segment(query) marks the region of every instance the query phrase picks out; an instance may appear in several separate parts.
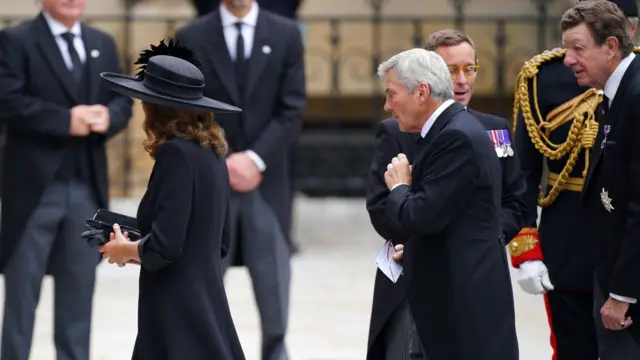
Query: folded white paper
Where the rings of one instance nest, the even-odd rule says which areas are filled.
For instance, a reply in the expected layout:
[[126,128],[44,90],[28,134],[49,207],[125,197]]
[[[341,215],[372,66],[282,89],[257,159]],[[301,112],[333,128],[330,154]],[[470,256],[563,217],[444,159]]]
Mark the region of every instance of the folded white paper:
[[376,257],[375,261],[379,269],[395,284],[403,271],[403,267],[400,262],[395,261],[392,257],[396,252],[394,245],[391,241],[387,241],[381,249]]

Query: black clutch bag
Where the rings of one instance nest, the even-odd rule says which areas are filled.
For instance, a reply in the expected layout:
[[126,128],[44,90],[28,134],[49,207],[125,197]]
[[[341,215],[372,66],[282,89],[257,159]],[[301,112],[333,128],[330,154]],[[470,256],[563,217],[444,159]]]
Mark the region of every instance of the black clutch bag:
[[96,247],[100,246],[108,242],[113,231],[113,226],[116,222],[120,226],[122,233],[128,232],[128,238],[132,241],[136,241],[141,237],[136,218],[131,217],[103,209],[99,209],[92,219],[86,219],[85,231],[80,236],[87,242],[89,246]]

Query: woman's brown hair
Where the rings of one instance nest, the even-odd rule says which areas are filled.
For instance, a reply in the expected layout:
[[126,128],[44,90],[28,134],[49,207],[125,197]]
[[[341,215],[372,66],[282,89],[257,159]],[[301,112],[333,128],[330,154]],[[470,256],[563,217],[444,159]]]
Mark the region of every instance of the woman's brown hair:
[[212,112],[204,111],[179,109],[146,102],[142,103],[145,113],[145,119],[143,125],[147,138],[144,142],[144,149],[154,158],[158,148],[162,143],[171,138],[179,138],[196,141],[203,146],[208,146],[218,155],[222,155],[226,154],[228,150],[228,146],[223,129],[214,121],[214,117]]

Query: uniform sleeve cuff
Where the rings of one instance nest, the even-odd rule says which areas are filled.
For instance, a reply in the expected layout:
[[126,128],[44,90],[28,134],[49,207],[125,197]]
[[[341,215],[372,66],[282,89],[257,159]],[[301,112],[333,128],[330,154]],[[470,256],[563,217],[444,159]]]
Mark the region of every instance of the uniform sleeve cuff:
[[528,261],[543,261],[543,256],[540,245],[538,231],[534,228],[528,227],[523,229],[509,242],[508,246],[512,264],[514,268],[518,269],[523,262]]
[[254,151],[250,150],[246,150],[245,152],[254,162],[258,168],[260,172],[264,172],[266,169],[266,165],[260,156],[255,153]]

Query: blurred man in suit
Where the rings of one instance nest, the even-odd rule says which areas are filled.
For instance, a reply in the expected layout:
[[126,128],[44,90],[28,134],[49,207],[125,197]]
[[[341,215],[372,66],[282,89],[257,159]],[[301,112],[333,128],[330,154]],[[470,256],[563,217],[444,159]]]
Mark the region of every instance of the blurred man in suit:
[[202,69],[207,85],[205,95],[242,108],[242,114],[220,114],[215,118],[227,134],[230,150],[227,160],[232,190],[231,206],[232,244],[229,254],[225,259],[225,270],[229,265],[242,264],[247,266],[251,275],[261,320],[263,338],[262,360],[280,360],[288,358],[285,343],[289,303],[291,243],[287,233],[291,223],[290,165],[288,150],[299,134],[302,113],[306,104],[305,78],[302,39],[295,22],[261,9],[254,0],[224,0],[218,10],[198,19],[181,29],[177,35],[178,40],[198,53],[205,64]]
[[108,208],[108,181],[105,142],[126,127],[130,117],[132,101],[101,86],[100,73],[106,71],[121,72],[115,43],[111,36],[79,22],[85,8],[86,0],[43,0],[41,13],[34,19],[0,32],[0,120],[6,124],[8,135],[4,158],[2,193],[2,230],[0,242],[0,267],[5,277],[5,296],[1,360],[28,359],[30,351],[35,313],[39,298],[42,278],[48,272],[55,278],[55,323],[54,336],[58,360],[89,360],[92,301],[98,254],[81,241],[80,235],[87,219],[99,208]]
[[[292,19],[297,19],[297,12],[301,4],[302,0],[259,0],[258,2],[261,8],[263,9],[277,14]],[[220,0],[191,0],[196,9],[198,16],[202,16],[211,12],[218,8],[220,4]]]
[[[297,12],[303,0],[259,0],[258,2],[260,9],[268,11],[293,20],[297,20]],[[291,144],[288,154],[290,165],[289,178],[291,190],[290,191],[289,207],[291,211],[289,218],[293,221],[294,210],[293,206],[295,193],[295,186],[294,182],[295,174],[297,140]],[[220,0],[193,0],[199,16],[207,14],[219,8],[220,4]],[[291,233],[291,227],[284,230],[291,240],[292,250],[295,253],[298,249]]]
[[[405,278],[401,276],[395,284],[389,281],[379,269],[376,275],[367,360],[386,360],[425,359],[406,300],[406,287]],[[419,133],[402,133],[395,118],[381,121],[376,138],[377,143],[369,175],[367,189],[367,208],[372,223],[378,234],[387,240],[391,239],[398,250],[397,259],[401,260],[403,244],[410,236],[398,223],[391,221],[385,212],[386,203],[389,192],[384,179],[387,164],[399,153],[405,154],[410,161],[414,159],[418,145]],[[436,52],[445,60],[454,82],[454,99],[467,107],[474,92],[478,65],[474,42],[469,36],[457,30],[445,29],[431,34],[424,48]],[[521,196],[525,189],[516,153],[509,155],[508,151],[500,155],[503,188],[501,217],[502,235],[508,241],[517,233],[522,225],[521,216],[522,201]],[[495,135],[499,131],[510,137],[508,122],[502,118],[468,109],[488,132],[493,131]]]
[[628,23],[623,12],[613,3],[606,1],[583,1],[565,12],[560,22],[563,43],[567,50],[563,63],[571,69],[580,85],[602,90],[598,130],[582,193],[582,206],[585,219],[585,245],[593,245],[595,277],[594,296],[597,315],[601,320],[596,322],[600,345],[600,360],[640,359],[640,328],[633,322],[638,320],[637,302],[640,297],[640,183],[640,144],[634,136],[640,131],[638,102],[640,98],[640,58],[633,53],[633,45],[628,35]]
[[385,175],[385,182],[390,191],[385,208],[391,220],[399,223],[410,236],[405,245],[404,270],[407,288],[407,299],[426,358],[433,360],[514,360],[519,359],[513,299],[507,260],[501,233],[500,217],[502,186],[502,173],[495,149],[485,129],[462,105],[453,100],[454,92],[450,71],[442,58],[434,52],[421,49],[412,49],[393,56],[378,67],[378,75],[386,81],[386,96],[385,111],[392,112],[402,132],[420,132],[417,151],[411,165],[402,153],[393,158]]

